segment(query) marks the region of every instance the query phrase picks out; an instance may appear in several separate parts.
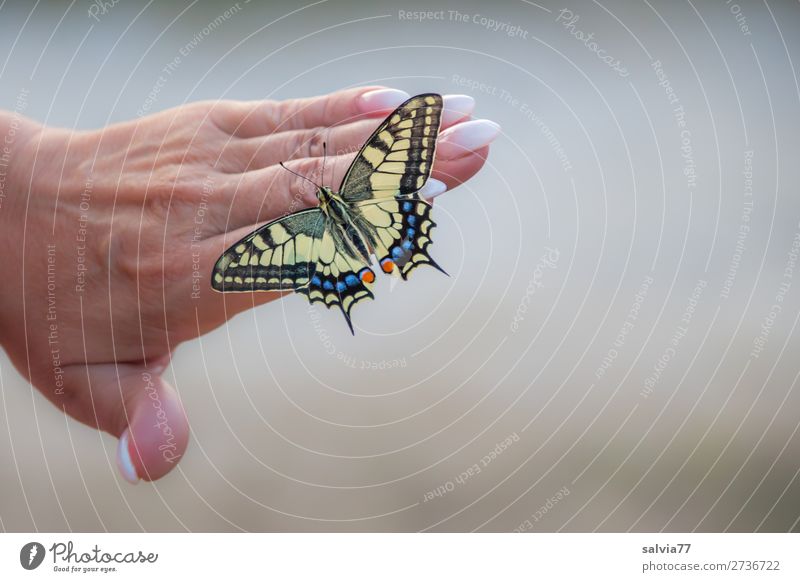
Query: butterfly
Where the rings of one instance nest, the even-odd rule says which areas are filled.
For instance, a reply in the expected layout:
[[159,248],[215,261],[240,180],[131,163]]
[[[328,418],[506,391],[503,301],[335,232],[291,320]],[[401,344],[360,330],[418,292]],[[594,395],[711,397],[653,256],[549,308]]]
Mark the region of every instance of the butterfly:
[[264,225],[230,247],[218,260],[212,272],[211,287],[219,292],[292,291],[305,295],[311,303],[320,302],[329,308],[336,306],[341,310],[352,334],[351,310],[358,301],[373,297],[372,288],[376,274],[371,267],[373,255],[383,273],[400,275],[404,280],[418,265],[427,264],[447,274],[429,255],[430,235],[435,223],[430,219],[431,205],[418,194],[431,173],[442,111],[442,96],[429,93],[411,97],[385,119],[363,145],[345,175],[337,192],[323,186],[317,186],[318,206],[290,214]]

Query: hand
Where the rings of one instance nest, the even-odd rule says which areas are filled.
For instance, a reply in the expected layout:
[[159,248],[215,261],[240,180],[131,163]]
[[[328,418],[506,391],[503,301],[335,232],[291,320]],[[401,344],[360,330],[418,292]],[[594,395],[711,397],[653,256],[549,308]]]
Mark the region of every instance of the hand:
[[[5,274],[0,291],[0,341],[16,366],[45,397],[76,419],[120,438],[117,456],[121,474],[129,481],[158,479],[170,471],[185,452],[190,430],[175,390],[160,377],[176,345],[213,329],[238,312],[281,296],[273,293],[223,295],[210,290],[211,269],[224,249],[263,222],[317,203],[313,188],[278,165],[281,160],[298,173],[320,180],[324,140],[327,144],[325,182],[335,187],[357,151],[382,118],[408,96],[400,91],[368,86],[320,97],[273,102],[198,102],[94,131],[72,131],[39,126],[27,119],[3,117],[8,136],[14,127],[11,161],[0,198],[0,241],[5,252]],[[490,121],[468,121],[474,101],[464,96],[445,97],[445,112],[433,176],[426,193],[434,196],[470,178],[480,169],[499,128]]]

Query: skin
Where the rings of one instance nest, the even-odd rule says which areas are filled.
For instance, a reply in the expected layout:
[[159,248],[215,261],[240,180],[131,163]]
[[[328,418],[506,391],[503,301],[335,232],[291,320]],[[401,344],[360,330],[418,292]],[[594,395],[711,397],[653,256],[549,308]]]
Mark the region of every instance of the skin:
[[[127,429],[135,472],[145,480],[156,480],[174,468],[186,449],[190,428],[175,390],[160,377],[177,345],[212,330],[237,313],[283,296],[277,293],[218,294],[209,287],[212,266],[223,251],[259,224],[318,203],[314,188],[277,165],[284,160],[293,171],[320,180],[323,141],[327,141],[326,184],[337,186],[358,148],[390,110],[361,111],[359,95],[381,87],[362,87],[315,98],[256,102],[198,102],[96,130],[76,131],[47,127],[9,112],[0,112],[0,156],[7,146],[10,158],[0,193],[0,241],[7,273],[0,286],[0,342],[16,367],[48,400],[79,421],[120,438]],[[474,175],[482,166],[489,148],[457,152],[446,159],[438,151],[433,176],[447,184],[449,190]]]

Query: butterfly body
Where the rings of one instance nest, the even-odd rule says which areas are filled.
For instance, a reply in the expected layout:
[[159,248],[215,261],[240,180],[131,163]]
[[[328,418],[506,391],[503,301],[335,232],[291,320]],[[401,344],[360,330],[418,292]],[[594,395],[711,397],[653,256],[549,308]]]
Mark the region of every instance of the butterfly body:
[[356,219],[355,214],[356,208],[350,205],[329,188],[322,187],[317,190],[317,197],[319,201],[319,209],[326,215],[327,223],[332,230],[336,246],[344,246],[348,248],[351,254],[359,256],[368,264],[371,251],[368,247],[364,236],[354,223]]
[[220,257],[212,273],[212,287],[219,292],[240,292],[293,290],[306,296],[311,303],[322,302],[329,308],[336,304],[340,308],[352,333],[350,314],[353,305],[362,299],[373,298],[371,287],[375,280],[375,273],[371,267],[371,256],[375,257],[382,272],[406,278],[411,271],[421,264],[429,264],[444,272],[428,254],[427,247],[431,244],[430,233],[435,224],[430,218],[431,207],[418,194],[431,172],[442,107],[441,95],[423,94],[409,99],[385,119],[361,149],[343,179],[338,192],[321,185],[316,192],[319,203],[317,207],[294,213],[266,224],[232,246]]

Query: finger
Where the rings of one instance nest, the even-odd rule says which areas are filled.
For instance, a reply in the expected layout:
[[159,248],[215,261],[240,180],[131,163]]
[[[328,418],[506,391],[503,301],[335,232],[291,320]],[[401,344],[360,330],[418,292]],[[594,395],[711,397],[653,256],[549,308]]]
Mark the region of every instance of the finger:
[[327,155],[332,156],[356,152],[377,127],[378,121],[363,120],[329,128],[318,128],[287,131],[265,136],[232,141],[222,155],[223,168],[232,173],[240,173],[265,168],[286,161],[305,158],[322,158],[324,153],[323,143],[326,144]]
[[[134,385],[134,391],[127,400],[127,417],[129,424],[121,435],[118,447],[118,466],[126,479],[132,482],[141,479],[151,481],[161,478],[174,468],[183,456],[188,443],[189,431],[188,421],[175,389],[158,375],[154,375],[143,372],[128,377],[127,381]],[[127,390],[124,384],[123,391]]]
[[[243,172],[267,167],[283,161],[305,158],[323,157],[323,143],[327,144],[328,155],[340,155],[360,150],[364,143],[380,124],[379,120],[371,119],[348,123],[330,128],[319,127],[281,132],[270,135],[232,141],[222,156],[222,163],[228,172]],[[475,100],[465,95],[444,95],[443,100],[442,131],[469,118],[475,106]]]
[[223,107],[215,108],[212,118],[219,127],[232,135],[244,138],[267,135],[275,132],[334,125],[359,119],[369,116],[383,115],[398,106],[410,96],[404,91],[373,86],[348,89],[317,97],[276,101],[227,102]]
[[141,479],[151,481],[161,478],[174,468],[185,452],[188,441],[189,429],[185,413],[175,390],[159,376],[167,362],[163,361],[153,362],[149,368],[141,364],[112,364],[72,365],[64,368],[65,387],[63,392],[70,396],[61,401],[66,412],[81,422],[105,431],[119,438],[117,450],[117,466],[121,474],[127,481],[134,483]]
[[437,161],[446,160],[454,160],[467,155],[490,144],[499,136],[501,129],[497,123],[484,119],[477,119],[458,124],[441,132],[438,138],[436,156]]
[[[451,160],[440,160],[434,165],[432,174],[421,191],[421,195],[430,200],[454,188],[472,178],[484,165],[488,155],[489,149],[488,145]],[[431,180],[436,180],[445,185],[443,189]]]

